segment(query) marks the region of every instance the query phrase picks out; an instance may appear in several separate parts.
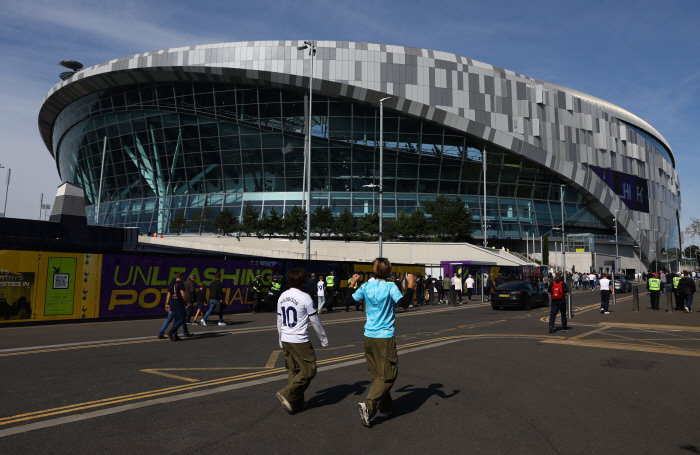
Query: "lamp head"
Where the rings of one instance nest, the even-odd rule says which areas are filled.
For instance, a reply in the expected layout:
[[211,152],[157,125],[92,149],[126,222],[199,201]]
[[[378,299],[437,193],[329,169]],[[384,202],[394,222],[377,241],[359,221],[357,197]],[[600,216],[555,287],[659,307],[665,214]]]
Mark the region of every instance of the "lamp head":
[[300,45],[296,47],[298,51],[299,50],[303,50],[307,49],[308,46],[306,45]]

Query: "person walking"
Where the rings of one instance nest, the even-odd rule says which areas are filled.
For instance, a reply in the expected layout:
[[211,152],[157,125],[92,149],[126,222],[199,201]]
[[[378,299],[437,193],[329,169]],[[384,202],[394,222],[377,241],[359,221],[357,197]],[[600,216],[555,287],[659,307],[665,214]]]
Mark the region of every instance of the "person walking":
[[318,313],[320,314],[322,309],[325,304],[326,290],[326,281],[325,283],[324,278],[321,274],[316,284],[316,291],[318,303]]
[[693,302],[693,296],[696,291],[696,286],[694,280],[690,276],[689,271],[683,271],[683,277],[679,281],[678,288],[684,299],[685,303],[684,310],[688,313],[692,312],[691,306]]
[[205,304],[206,298],[206,291],[205,287],[203,283],[199,283],[199,288],[196,292],[196,296],[197,310],[194,317],[193,321],[193,325],[198,325],[197,318],[201,313],[202,317],[204,315],[203,308]]
[[173,309],[175,321],[171,329],[166,332],[168,338],[172,341],[179,341],[180,339],[177,335],[177,331],[181,325],[183,327],[183,335],[191,339],[193,335],[189,333],[185,320],[186,316],[185,309],[189,304],[186,299],[186,294],[183,281],[184,273],[179,272],[176,279],[170,286],[168,294],[166,297],[166,307],[169,307]]
[[252,313],[255,314],[261,312],[260,305],[263,291],[263,287],[261,281],[260,282],[261,275],[257,274],[253,283],[252,288],[254,296],[254,301],[252,309]]
[[279,298],[282,292],[282,286],[278,279],[277,275],[275,275],[271,284],[270,285],[270,290],[268,293],[268,297],[270,301],[269,306],[271,312],[276,312],[277,304]]
[[218,310],[219,321],[218,326],[226,325],[223,319],[223,312],[224,308],[223,297],[223,291],[221,281],[220,282],[221,276],[217,271],[214,281],[211,282],[209,286],[209,303],[210,307],[206,314],[202,317],[201,323],[203,326],[207,326],[207,319],[212,313]]
[[551,296],[551,307],[549,323],[549,333],[554,333],[555,320],[558,313],[561,312],[562,332],[568,332],[568,328],[566,312],[566,298],[569,294],[569,289],[562,277],[561,273],[557,272],[552,282],[549,286],[548,291]]
[[435,286],[436,280],[431,276],[433,275],[428,275],[427,279],[426,280],[426,284],[428,292],[428,304],[432,306],[432,305],[436,305],[435,304],[436,284]]
[[664,287],[665,283],[660,280],[657,276],[650,273],[647,279],[647,287],[650,297],[652,309],[658,311],[659,309],[659,303],[661,291]]
[[318,309],[318,300],[316,287],[317,283],[316,277],[315,273],[311,273],[311,278],[309,278],[306,283],[306,292],[310,295],[312,299],[314,304],[314,308]]
[[439,275],[439,278],[435,280],[435,288],[437,292],[437,305],[442,304],[444,300],[444,294],[445,294],[444,290],[443,277]]
[[468,301],[471,301],[471,298],[473,294],[475,281],[474,280],[471,275],[472,274],[469,274],[466,281],[467,295]]
[[188,278],[184,283],[186,296],[187,304],[185,311],[186,323],[191,324],[192,311],[196,302],[197,294],[196,296],[197,288],[195,281],[196,278],[194,274],[190,274]]
[[[166,298],[165,307],[168,314],[158,334],[157,338],[162,339],[166,339],[165,332],[170,324],[170,323],[177,319],[177,314],[173,307],[182,306],[185,298],[184,295],[184,286],[182,282],[184,278],[184,273],[179,271],[174,281],[170,284]],[[179,340],[177,335],[177,331],[173,331],[173,336]]]
[[451,281],[449,274],[446,274],[444,278],[443,279],[443,299],[445,303],[449,303],[451,296],[452,296]]
[[[416,306],[420,307],[423,304],[424,300],[424,281],[420,273],[417,275],[416,284],[416,297],[417,299]],[[408,305],[411,306],[413,305]]]
[[659,277],[661,280],[665,285],[663,289],[662,290],[662,294],[665,294],[666,292],[665,288],[670,286],[667,280],[667,275],[663,269],[660,272]]
[[304,392],[309,386],[317,371],[315,351],[310,341],[308,331],[308,325],[310,321],[324,349],[329,345],[328,339],[317,312],[313,307],[313,302],[309,295],[302,291],[306,281],[306,270],[301,268],[292,268],[287,275],[287,279],[290,289],[281,294],[277,308],[277,322],[279,345],[284,354],[286,367],[288,371],[288,381],[286,387],[275,394],[287,412],[292,413],[304,407]]
[[[371,419],[379,412],[379,417],[386,418],[391,414],[393,406],[390,391],[398,375],[398,358],[394,333],[395,323],[394,303],[406,309],[412,300],[415,287],[415,277],[411,274],[406,275],[407,283],[407,289],[403,296],[395,285],[386,281],[391,272],[391,262],[386,258],[376,258],[373,267],[377,277],[375,281],[363,284],[352,296],[357,301],[365,300],[367,321],[365,325],[364,339],[365,355],[369,372],[372,378],[372,385],[365,401],[357,404],[361,423],[367,427],[371,427]],[[353,285],[359,278],[359,274],[354,274],[352,278]]]
[[454,290],[459,298],[459,304],[463,303],[462,302],[462,284],[461,279],[456,273],[453,277],[451,281],[451,285],[454,286]]
[[491,289],[494,287],[494,283],[491,279],[489,274],[484,274],[484,292],[485,300],[488,301],[490,300]]
[[679,274],[674,273],[671,279],[672,287],[674,295],[675,301],[676,310],[681,311],[685,310],[685,297],[681,291],[679,285],[682,278]]
[[326,304],[327,312],[333,312],[334,308],[336,293],[336,289],[335,287],[336,283],[335,276],[335,272],[331,270],[330,274],[326,278]]
[[608,277],[604,273],[599,281],[600,290],[601,298],[601,305],[600,314],[609,314],[609,302],[611,295],[614,295],[614,285]]

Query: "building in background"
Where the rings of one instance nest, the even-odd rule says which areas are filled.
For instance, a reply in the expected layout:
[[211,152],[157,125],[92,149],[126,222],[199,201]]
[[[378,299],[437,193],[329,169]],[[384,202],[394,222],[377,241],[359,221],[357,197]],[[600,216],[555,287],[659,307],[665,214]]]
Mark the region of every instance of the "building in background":
[[[560,188],[564,185],[565,214],[568,252],[589,254],[592,267],[601,268],[597,256],[614,255],[614,216],[618,209],[622,268],[639,269],[640,259],[647,264],[660,252],[680,248],[680,190],[673,152],[661,134],[637,116],[593,96],[450,53],[400,46],[319,40],[314,64],[311,183],[311,208],[328,205],[336,214],[348,208],[357,216],[378,211],[378,195],[369,185],[379,183],[379,99],[391,96],[384,104],[384,217],[393,218],[402,210],[411,212],[439,194],[460,195],[473,214],[477,238],[482,237],[485,216],[490,243],[525,251],[524,239],[550,234],[555,243],[561,223]],[[53,87],[43,100],[39,116],[39,130],[63,180],[83,187],[88,201],[87,216],[95,224],[101,171],[103,138],[107,137],[99,224],[135,227],[167,234],[169,219],[182,210],[190,217],[208,206],[217,211],[227,206],[237,216],[248,201],[261,210],[289,211],[294,205],[301,206],[304,147],[311,57],[295,40],[227,43],[161,50],[113,60],[80,71]],[[482,161],[484,149],[488,158],[484,189]]]

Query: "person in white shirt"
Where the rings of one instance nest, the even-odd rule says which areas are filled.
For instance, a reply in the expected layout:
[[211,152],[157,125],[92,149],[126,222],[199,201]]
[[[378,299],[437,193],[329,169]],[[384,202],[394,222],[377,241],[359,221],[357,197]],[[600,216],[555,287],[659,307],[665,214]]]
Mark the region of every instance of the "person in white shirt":
[[452,284],[455,288],[455,291],[459,298],[459,302],[461,305],[462,301],[462,285],[461,278],[456,274],[455,274],[452,279]]
[[589,274],[588,278],[590,286],[590,290],[593,291],[595,290],[596,285],[595,280],[596,282],[596,275],[592,273],[590,274]]
[[287,273],[287,281],[291,288],[283,293],[278,300],[277,309],[277,324],[280,348],[283,349],[288,375],[288,381],[287,386],[276,394],[286,411],[292,413],[304,407],[304,392],[309,386],[317,371],[315,352],[309,338],[308,329],[308,323],[312,323],[323,347],[328,347],[328,340],[317,312],[313,307],[313,301],[309,295],[301,290],[306,281],[306,270],[301,268],[294,268]]
[[471,301],[472,293],[473,295],[474,285],[474,280],[471,275],[468,275],[466,282],[467,293],[468,301]]
[[316,284],[318,305],[317,306],[319,314],[323,306],[324,306],[325,302],[326,288],[326,284],[322,275],[320,275],[319,280]]
[[604,274],[599,282],[600,286],[601,298],[601,305],[600,314],[609,314],[608,310],[611,293],[614,294],[614,286],[611,281],[606,277],[608,276]]

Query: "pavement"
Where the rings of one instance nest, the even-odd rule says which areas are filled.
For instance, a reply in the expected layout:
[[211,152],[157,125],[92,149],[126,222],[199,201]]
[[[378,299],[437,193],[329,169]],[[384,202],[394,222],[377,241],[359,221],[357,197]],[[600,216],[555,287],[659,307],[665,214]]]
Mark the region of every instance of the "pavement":
[[645,291],[640,292],[640,311],[633,311],[631,294],[619,295],[608,316],[599,313],[599,292],[578,291],[573,294],[575,317],[569,321],[570,331],[548,334],[549,307],[526,310],[497,310],[476,301],[455,307],[429,306],[397,312],[396,329],[400,373],[393,389],[394,413],[389,419],[374,418],[371,429],[361,426],[355,406],[368,394],[369,378],[363,355],[363,312],[343,311],[321,315],[331,346],[322,348],[311,328],[319,369],[306,394],[307,408],[292,415],[285,413],[274,394],[285,385],[286,375],[277,340],[275,314],[227,314],[227,326],[189,326],[196,337],[175,343],[155,337],[163,320],[141,320],[0,328],[0,369],[3,379],[0,407],[0,454],[72,453],[77,454],[167,453],[325,453],[476,453],[483,454],[700,453],[700,436],[695,423],[699,401],[694,382],[700,363],[700,313],[652,311]]

